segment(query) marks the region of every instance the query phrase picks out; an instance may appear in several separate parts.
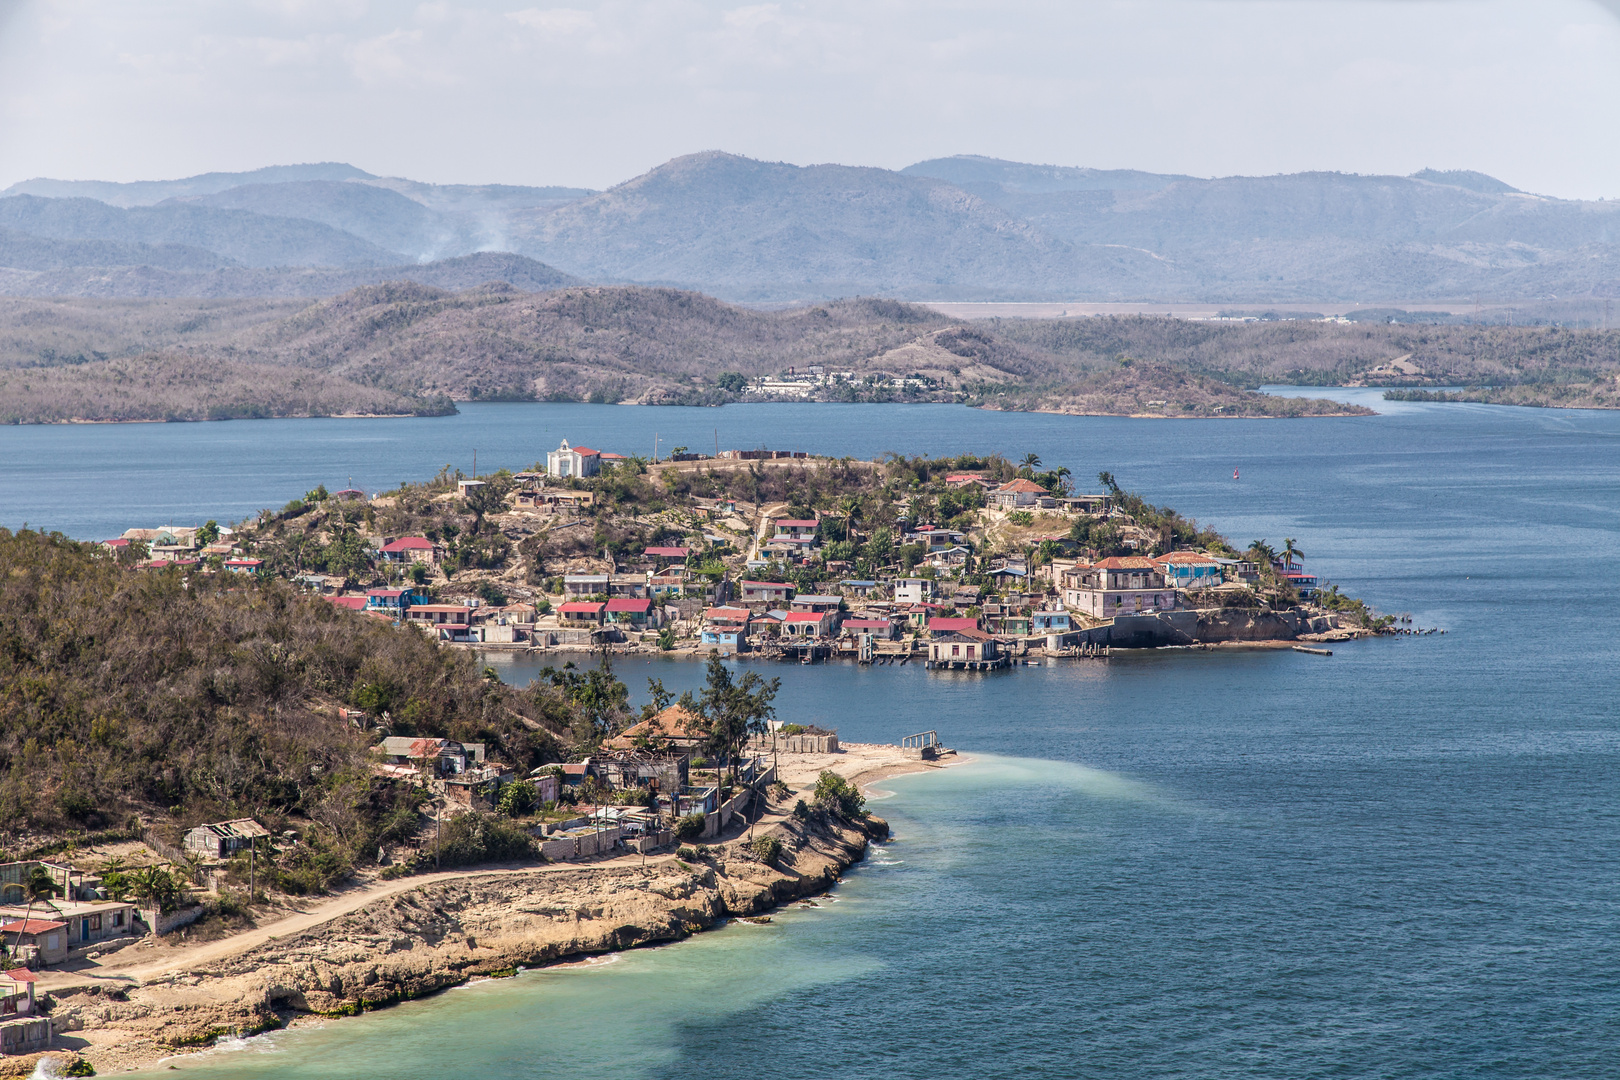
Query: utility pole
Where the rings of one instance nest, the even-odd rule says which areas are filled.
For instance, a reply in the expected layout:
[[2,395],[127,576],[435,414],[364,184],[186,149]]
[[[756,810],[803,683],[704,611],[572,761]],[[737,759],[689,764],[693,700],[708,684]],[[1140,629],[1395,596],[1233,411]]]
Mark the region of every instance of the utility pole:
[[442,813],[439,807],[435,806],[434,812],[436,825],[435,847],[434,859],[436,872],[440,867],[440,840],[442,836]]
[[252,903],[256,895],[256,837],[250,839],[250,890],[249,903]]

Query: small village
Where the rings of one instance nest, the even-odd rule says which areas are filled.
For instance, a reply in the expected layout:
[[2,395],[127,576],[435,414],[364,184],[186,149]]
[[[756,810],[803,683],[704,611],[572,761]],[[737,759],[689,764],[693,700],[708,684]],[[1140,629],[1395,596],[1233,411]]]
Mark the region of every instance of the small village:
[[[723,451],[712,457],[679,451],[657,464],[564,442],[537,470],[477,478],[446,478],[432,500],[444,512],[473,509],[518,556],[491,573],[452,559],[457,528],[417,535],[363,534],[359,564],[347,573],[312,572],[265,555],[264,527],[131,529],[106,545],[116,552],[138,544],[138,568],[283,574],[340,606],[432,635],[442,642],[493,651],[650,650],[814,662],[839,659],[980,671],[1057,657],[1099,657],[1116,648],[1206,644],[1233,640],[1334,639],[1369,629],[1345,618],[1336,590],[1324,595],[1291,540],[1278,552],[1261,541],[1241,552],[1206,534],[1182,543],[1162,521],[1139,521],[1121,491],[1082,496],[1069,490],[1067,470],[1042,475],[1032,466],[933,472],[924,490],[837,497],[823,508],[686,493],[651,512],[627,516],[656,542],[637,545],[592,542],[625,515],[605,507],[604,493],[622,472],[660,477],[672,496],[680,478],[824,469],[829,462],[797,451]],[[401,498],[393,493],[319,492],[341,514],[372,518]],[[523,543],[572,533],[562,565],[522,566]]]

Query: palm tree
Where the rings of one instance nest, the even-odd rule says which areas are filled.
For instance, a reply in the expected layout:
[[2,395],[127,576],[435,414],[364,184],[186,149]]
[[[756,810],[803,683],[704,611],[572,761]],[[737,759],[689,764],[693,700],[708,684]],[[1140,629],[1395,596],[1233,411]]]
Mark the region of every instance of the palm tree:
[[1276,551],[1267,544],[1266,540],[1262,538],[1253,542],[1248,549],[1250,553],[1256,557],[1256,561],[1267,567],[1272,566],[1275,562],[1277,555]]
[[1071,488],[1069,480],[1072,474],[1070,469],[1065,466],[1058,466],[1051,474],[1057,478],[1059,488],[1063,493],[1067,494]]
[[1033,470],[1040,467],[1042,462],[1039,456],[1032,452],[1026,454],[1022,460],[1021,466]]
[[23,887],[30,901],[24,917],[20,925],[11,951],[14,956],[20,946],[21,935],[26,931],[35,904],[42,899],[47,899],[64,890],[49,875],[43,867],[37,864],[31,868]]
[[1284,544],[1283,555],[1285,566],[1290,567],[1294,565],[1294,557],[1297,556],[1302,559],[1305,554],[1295,546],[1295,540],[1292,538],[1285,538]]
[[838,501],[838,508],[844,520],[845,539],[853,543],[855,538],[854,523],[858,517],[861,507],[861,498],[856,495],[845,495]]

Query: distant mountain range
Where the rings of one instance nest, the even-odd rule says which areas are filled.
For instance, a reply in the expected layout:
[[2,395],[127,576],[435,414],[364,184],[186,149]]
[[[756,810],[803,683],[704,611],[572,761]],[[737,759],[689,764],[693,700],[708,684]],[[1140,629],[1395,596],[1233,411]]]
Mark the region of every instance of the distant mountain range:
[[529,292],[587,281],[680,286],[732,300],[779,303],[873,294],[905,299],[1195,301],[1233,303],[1521,300],[1620,296],[1620,203],[1560,200],[1525,193],[1482,173],[1425,171],[1404,177],[1320,173],[1210,179],[1135,171],[1040,166],[972,156],[935,159],[896,171],[829,165],[802,167],[711,152],[680,157],[607,191],[551,187],[436,185],[372,175],[347,164],[323,163],[135,183],[31,179],[0,192],[0,293],[19,295],[248,297],[332,295],[361,285],[404,278],[450,290],[495,280]]

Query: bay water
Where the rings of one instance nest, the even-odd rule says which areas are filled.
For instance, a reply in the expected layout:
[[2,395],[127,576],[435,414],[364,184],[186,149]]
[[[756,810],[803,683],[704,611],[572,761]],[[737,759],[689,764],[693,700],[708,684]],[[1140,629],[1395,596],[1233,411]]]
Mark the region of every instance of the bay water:
[[[930,727],[974,759],[959,768],[885,780],[872,806],[896,831],[819,906],[784,910],[768,927],[737,924],[673,945],[481,983],[366,1016],[244,1040],[171,1064],[206,1077],[822,1077],[1608,1077],[1620,1067],[1620,731],[1615,701],[1620,550],[1620,414],[1377,402],[1383,416],[1291,421],[1158,421],[1000,414],[937,406],[770,405],[704,410],[487,404],[444,419],[0,429],[0,525],[37,524],[96,539],[134,525],[240,516],[321,483],[378,487],[431,472],[477,443],[480,467],[527,465],[562,438],[631,454],[657,430],[695,448],[717,423],[722,447],[763,445],[849,455],[990,450],[1068,465],[1082,481],[1107,468],[1129,487],[1217,527],[1237,541],[1295,539],[1310,568],[1377,606],[1447,634],[1338,644],[1331,659],[1289,652],[1153,652],[984,674],[828,665],[756,667],[782,680],[779,715],[838,728],[846,741],[887,740]],[[700,664],[649,659],[616,666],[640,697],[649,676],[678,691],[702,680]],[[490,657],[505,679],[526,682],[539,663]]]

